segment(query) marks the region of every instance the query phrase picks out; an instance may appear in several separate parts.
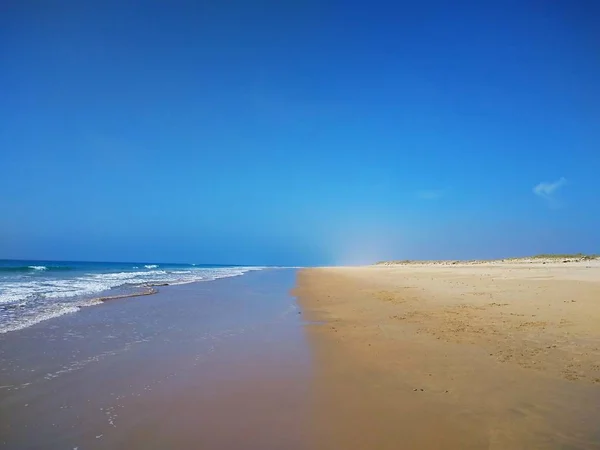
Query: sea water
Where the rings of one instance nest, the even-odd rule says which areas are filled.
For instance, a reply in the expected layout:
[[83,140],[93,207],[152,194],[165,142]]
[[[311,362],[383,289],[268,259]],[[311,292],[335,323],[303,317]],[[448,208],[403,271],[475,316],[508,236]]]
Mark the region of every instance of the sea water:
[[0,260],[0,334],[21,329],[51,318],[78,311],[82,307],[95,305],[101,302],[100,298],[115,295],[134,295],[155,286],[170,284],[181,284],[241,275],[251,270],[262,269],[258,267],[211,265],[144,263],[122,263],[20,260]]

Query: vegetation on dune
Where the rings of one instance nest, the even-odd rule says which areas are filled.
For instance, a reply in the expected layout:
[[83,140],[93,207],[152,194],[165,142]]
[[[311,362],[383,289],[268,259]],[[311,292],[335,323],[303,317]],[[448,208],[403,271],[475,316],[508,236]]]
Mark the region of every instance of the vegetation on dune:
[[536,255],[531,258],[536,259],[576,259],[589,260],[596,259],[600,257],[600,255],[579,253],[573,254],[542,254]]
[[375,263],[375,265],[392,264],[406,264],[417,263],[420,261],[408,260],[392,260],[390,261],[379,261]]
[[419,260],[400,260],[380,261],[375,263],[375,265],[404,265],[430,263],[446,263],[450,264],[469,263],[498,262],[506,261],[507,262],[515,262],[531,260],[560,260],[565,262],[570,261],[587,261],[600,259],[600,255],[594,254],[575,253],[573,254],[540,254],[526,257],[500,258],[492,260],[461,260],[433,261]]

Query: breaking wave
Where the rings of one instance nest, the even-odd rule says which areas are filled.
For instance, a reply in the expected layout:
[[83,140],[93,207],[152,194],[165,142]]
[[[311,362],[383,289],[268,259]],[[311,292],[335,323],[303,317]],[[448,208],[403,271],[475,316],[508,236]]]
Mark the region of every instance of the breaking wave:
[[[212,280],[241,275],[249,271],[263,269],[259,267],[223,267],[209,268],[191,267],[187,269],[165,270],[157,269],[158,265],[146,265],[147,270],[122,271],[95,273],[78,271],[74,273],[61,275],[52,272],[52,266],[39,266],[22,266],[21,271],[14,267],[2,267],[3,272],[13,271],[13,275],[5,273],[0,284],[0,333],[21,329],[47,319],[76,311],[82,307],[97,304],[101,297],[116,298],[135,294],[152,287]],[[70,270],[63,267],[58,270]]]

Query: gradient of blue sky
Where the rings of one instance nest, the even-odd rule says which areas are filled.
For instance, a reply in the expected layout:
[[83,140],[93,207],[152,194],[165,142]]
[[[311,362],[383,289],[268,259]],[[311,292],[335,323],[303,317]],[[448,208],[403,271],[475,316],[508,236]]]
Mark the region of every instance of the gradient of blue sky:
[[8,1],[0,5],[0,258],[172,261],[273,264],[317,264],[357,262],[388,258],[464,258],[530,254],[540,252],[600,251],[600,18],[597,1],[486,1],[404,2],[250,1],[216,2]]

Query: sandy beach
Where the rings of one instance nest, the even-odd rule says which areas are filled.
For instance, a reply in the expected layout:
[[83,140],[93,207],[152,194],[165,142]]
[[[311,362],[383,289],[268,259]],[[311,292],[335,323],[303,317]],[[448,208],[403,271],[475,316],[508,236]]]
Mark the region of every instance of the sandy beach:
[[294,449],[600,449],[600,264],[596,261],[522,261],[514,262],[425,262],[355,267],[267,270],[220,280],[162,287],[153,295],[115,299],[0,336],[0,447],[14,449],[119,448]]
[[307,328],[316,363],[313,394],[316,407],[312,422],[318,436],[315,448],[440,449],[581,449],[600,448],[600,265],[598,261],[557,261],[553,259],[462,263],[458,262],[389,264],[365,267],[309,269],[299,272],[296,293],[307,318],[314,322]]

